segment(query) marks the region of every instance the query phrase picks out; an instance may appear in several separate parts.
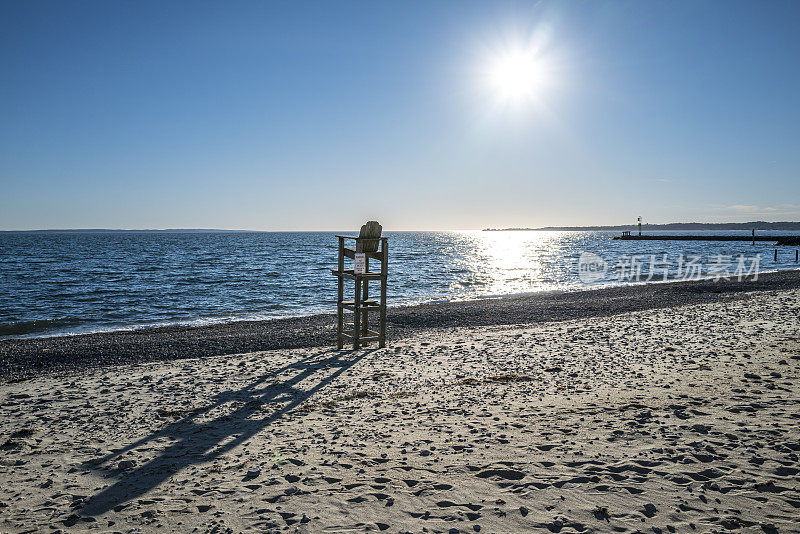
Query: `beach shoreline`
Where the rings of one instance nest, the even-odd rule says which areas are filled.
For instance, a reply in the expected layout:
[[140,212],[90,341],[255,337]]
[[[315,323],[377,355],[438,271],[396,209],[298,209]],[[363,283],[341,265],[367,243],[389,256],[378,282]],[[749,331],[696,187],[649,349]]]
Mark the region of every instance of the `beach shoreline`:
[[[335,338],[335,314],[326,314],[260,321],[243,321],[200,326],[172,326],[53,337],[0,340],[0,384],[41,376],[70,374],[91,367],[213,356],[270,350],[333,346]],[[800,270],[788,270],[760,274],[757,280],[718,280],[706,279],[681,282],[655,283],[571,292],[541,293],[474,300],[442,302],[389,308],[387,335],[390,343],[418,332],[441,327],[528,324],[613,315],[628,312],[714,302],[742,298],[753,293],[800,288]]]

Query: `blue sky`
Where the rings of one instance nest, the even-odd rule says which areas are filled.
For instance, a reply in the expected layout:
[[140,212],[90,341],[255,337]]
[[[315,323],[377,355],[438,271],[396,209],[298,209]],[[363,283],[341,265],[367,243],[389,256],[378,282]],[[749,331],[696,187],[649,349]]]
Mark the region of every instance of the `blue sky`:
[[[0,229],[67,228],[164,228],[349,229],[369,218],[379,219],[387,229],[476,229],[487,227],[633,223],[639,214],[648,222],[697,221],[800,220],[800,2],[641,2],[133,2],[5,1],[0,11]],[[518,47],[534,47],[541,74],[528,101],[504,102],[492,88],[490,64]]]

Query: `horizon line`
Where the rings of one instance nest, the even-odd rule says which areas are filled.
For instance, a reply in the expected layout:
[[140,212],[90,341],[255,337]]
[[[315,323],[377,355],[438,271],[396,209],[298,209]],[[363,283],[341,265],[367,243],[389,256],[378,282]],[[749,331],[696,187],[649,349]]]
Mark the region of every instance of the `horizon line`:
[[[157,232],[217,232],[221,233],[244,232],[260,233],[297,232],[337,232],[354,230],[330,229],[283,230],[275,229],[246,229],[242,228],[236,229],[214,228],[40,228],[38,229],[0,229],[0,233],[21,232]],[[623,223],[621,224],[587,225],[571,226],[556,225],[533,227],[510,227],[494,228],[490,227],[476,228],[448,229],[405,229],[385,230],[391,232],[434,231],[477,231],[492,230],[496,231],[511,230],[536,230],[561,229],[568,228],[578,230],[585,228],[616,228],[626,226],[636,227],[637,223]],[[697,221],[683,222],[653,223],[642,223],[642,227],[651,226],[661,226],[682,224],[707,225],[737,225],[760,224],[800,224],[800,221],[769,221],[760,220],[739,222],[732,221],[724,222],[701,222]]]

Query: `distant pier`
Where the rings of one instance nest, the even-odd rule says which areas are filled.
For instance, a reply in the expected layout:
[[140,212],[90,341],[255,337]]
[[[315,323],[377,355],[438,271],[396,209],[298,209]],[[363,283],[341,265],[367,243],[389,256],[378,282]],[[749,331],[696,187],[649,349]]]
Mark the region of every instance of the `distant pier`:
[[691,235],[685,234],[663,235],[650,234],[640,235],[632,235],[631,232],[623,232],[621,236],[614,237],[613,240],[641,240],[650,241],[665,240],[688,241],[715,241],[758,242],[770,242],[776,245],[791,246],[800,246],[800,236],[758,235]]

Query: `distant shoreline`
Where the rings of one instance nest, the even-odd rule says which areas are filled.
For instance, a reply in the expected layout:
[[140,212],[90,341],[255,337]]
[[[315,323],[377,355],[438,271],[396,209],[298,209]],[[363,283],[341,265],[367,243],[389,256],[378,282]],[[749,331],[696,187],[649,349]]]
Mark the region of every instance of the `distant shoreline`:
[[[800,231],[800,222],[776,222],[754,221],[741,223],[677,223],[655,224],[642,224],[642,231],[749,231],[754,230],[759,231]],[[532,228],[486,228],[482,230],[488,232],[507,231],[629,231],[638,230],[638,225],[634,224],[627,225],[587,226],[555,226]]]
[[[289,233],[342,232],[342,230],[270,230],[236,229],[195,228],[137,229],[86,228],[43,229],[0,230],[0,234],[27,233],[55,234],[60,233]],[[696,222],[686,223],[642,224],[642,230],[653,231],[657,230],[668,231],[672,230],[679,231],[750,231],[754,229],[758,231],[800,231],[800,221],[769,222],[765,221],[753,221],[738,223],[700,223]],[[625,225],[565,226],[489,228],[481,230],[486,232],[509,231],[626,231],[639,230],[635,223]],[[440,230],[401,230],[386,230],[392,232],[413,232],[436,231]]]
[[21,230],[0,230],[0,234],[5,233],[42,233],[46,234],[63,233],[231,233],[254,232],[266,232],[261,230],[237,230],[215,229],[106,229],[99,228],[95,229],[43,229]]

